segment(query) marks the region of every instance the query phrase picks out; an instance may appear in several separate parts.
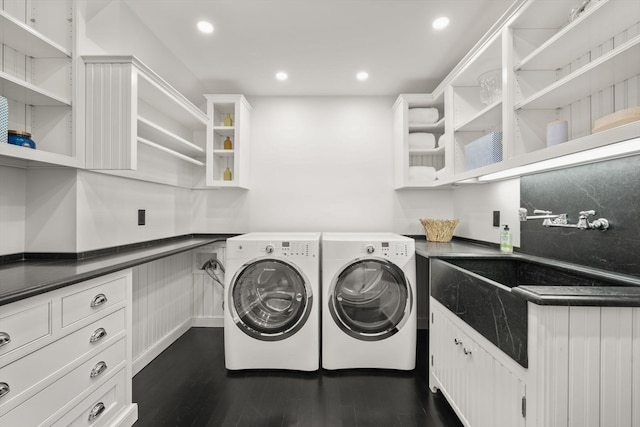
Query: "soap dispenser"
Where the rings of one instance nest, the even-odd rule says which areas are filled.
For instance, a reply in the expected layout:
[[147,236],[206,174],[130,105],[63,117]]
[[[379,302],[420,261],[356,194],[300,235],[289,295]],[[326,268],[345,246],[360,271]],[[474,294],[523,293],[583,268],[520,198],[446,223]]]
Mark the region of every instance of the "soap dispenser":
[[509,254],[513,253],[512,236],[508,225],[504,225],[504,228],[500,235],[500,252],[504,254]]

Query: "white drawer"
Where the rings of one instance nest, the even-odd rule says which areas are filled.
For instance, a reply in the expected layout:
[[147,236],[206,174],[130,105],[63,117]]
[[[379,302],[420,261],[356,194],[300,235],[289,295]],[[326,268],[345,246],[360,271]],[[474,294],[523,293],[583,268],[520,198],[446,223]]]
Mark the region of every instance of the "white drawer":
[[51,425],[54,427],[67,427],[65,426],[80,427],[88,426],[95,427],[107,425],[127,405],[126,398],[126,370],[122,369],[118,374],[108,380],[103,385]]
[[[108,346],[112,338],[125,330],[125,310],[121,309],[78,330],[12,363],[0,368],[0,381],[9,385],[11,391],[0,399],[0,409],[30,389],[69,364],[96,348]],[[103,338],[93,343],[89,341],[93,333],[101,328],[107,333]]]
[[[95,279],[95,286],[67,295],[62,297],[62,328],[101,311],[108,307],[125,300],[126,296],[127,276],[119,272],[119,276],[107,276],[99,279]],[[87,282],[88,285],[92,282]]]
[[[84,363],[7,413],[0,417],[0,426],[37,426],[85,390],[106,381],[106,377],[110,374],[110,370],[118,370],[125,367],[126,342],[124,337],[107,348],[102,352]],[[106,363],[107,369],[94,379],[90,376],[93,369],[100,362]]]
[[2,355],[12,352],[52,333],[51,322],[51,301],[45,301],[39,304],[30,306],[25,304],[17,303],[9,304],[2,307],[0,318],[0,366]]

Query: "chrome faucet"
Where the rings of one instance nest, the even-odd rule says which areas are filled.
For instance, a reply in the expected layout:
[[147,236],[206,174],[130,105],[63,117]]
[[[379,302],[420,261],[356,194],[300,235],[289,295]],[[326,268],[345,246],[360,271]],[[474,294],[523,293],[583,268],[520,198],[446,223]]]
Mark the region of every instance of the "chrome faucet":
[[529,216],[526,208],[519,208],[519,217],[520,221],[524,221],[536,219],[544,219],[542,225],[546,227],[550,226],[553,224],[567,224],[567,214],[554,214],[550,211],[537,209],[533,211],[534,216]]
[[569,224],[567,218],[567,214],[554,215],[551,211],[538,210],[534,210],[534,216],[528,216],[526,208],[520,208],[519,213],[520,221],[525,221],[531,219],[544,219],[542,225],[546,227],[555,227],[576,228],[582,230],[588,230],[593,229],[605,231],[609,228],[609,221],[604,218],[600,218],[592,222],[590,222],[588,218],[596,214],[595,210],[581,211],[579,213],[579,218],[577,224]]

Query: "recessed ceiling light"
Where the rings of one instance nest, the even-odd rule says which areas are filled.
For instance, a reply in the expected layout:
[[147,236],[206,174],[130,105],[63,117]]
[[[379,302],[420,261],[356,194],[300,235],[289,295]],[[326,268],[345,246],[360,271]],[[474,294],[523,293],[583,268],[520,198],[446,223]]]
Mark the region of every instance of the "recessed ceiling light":
[[213,25],[209,22],[205,21],[199,21],[197,24],[197,29],[203,33],[208,34],[213,33],[214,29]]
[[276,74],[276,79],[280,81],[283,81],[288,79],[288,74],[285,72],[281,71],[277,73]]
[[450,21],[448,17],[440,17],[436,19],[432,22],[432,27],[437,30],[441,30],[447,27],[448,26]]
[[361,81],[367,80],[369,76],[367,72],[362,71],[357,73],[356,78]]

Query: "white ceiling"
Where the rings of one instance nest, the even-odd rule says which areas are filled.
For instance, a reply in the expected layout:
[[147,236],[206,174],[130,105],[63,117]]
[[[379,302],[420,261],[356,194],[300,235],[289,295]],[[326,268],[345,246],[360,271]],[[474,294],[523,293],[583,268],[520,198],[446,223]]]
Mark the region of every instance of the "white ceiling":
[[[375,95],[396,96],[401,93],[422,93],[432,91],[478,40],[509,7],[514,0],[122,0],[171,52],[198,78],[209,93],[241,93],[254,96],[293,95]],[[432,29],[431,22],[444,14],[452,20],[448,28],[439,32]],[[196,30],[196,22],[203,19],[211,22],[216,29],[211,35],[203,35]],[[355,75],[360,70],[368,71],[370,78],[364,82],[356,80]],[[289,79],[283,83],[275,79],[275,73],[282,70],[288,73]]]

